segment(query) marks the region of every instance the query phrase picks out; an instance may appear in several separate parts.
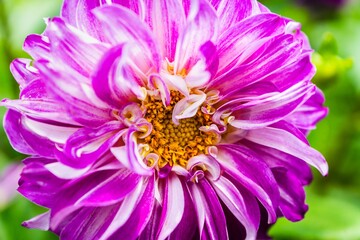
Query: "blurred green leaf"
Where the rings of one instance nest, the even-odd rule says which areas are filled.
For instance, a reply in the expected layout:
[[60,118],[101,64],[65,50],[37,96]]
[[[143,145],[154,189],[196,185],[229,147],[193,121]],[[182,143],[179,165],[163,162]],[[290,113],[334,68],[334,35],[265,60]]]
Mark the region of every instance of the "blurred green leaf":
[[36,207],[35,205],[19,195],[12,203],[8,208],[0,212],[0,239],[3,240],[52,240],[59,239],[54,234],[50,232],[46,232],[38,230],[28,229],[21,226],[21,223],[26,220],[30,219],[41,213],[45,212],[44,208]]
[[353,240],[360,239],[360,203],[349,201],[349,198],[352,198],[347,191],[342,191],[330,194],[324,196],[318,195],[309,191],[307,197],[307,201],[310,207],[310,208],[303,221],[295,223],[292,223],[284,219],[279,219],[277,223],[270,231],[270,235],[274,237],[274,239],[287,239],[326,240]]

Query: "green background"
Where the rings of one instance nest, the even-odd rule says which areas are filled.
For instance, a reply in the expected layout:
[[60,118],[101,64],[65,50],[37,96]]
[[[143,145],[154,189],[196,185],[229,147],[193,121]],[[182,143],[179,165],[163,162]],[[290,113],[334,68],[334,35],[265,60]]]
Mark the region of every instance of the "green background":
[[[329,163],[330,168],[329,175],[324,178],[318,172],[314,170],[314,181],[310,187],[306,187],[309,210],[303,221],[294,224],[282,218],[270,229],[270,235],[275,239],[340,239],[360,239],[360,63],[360,0],[349,0],[348,4],[334,13],[319,18],[320,9],[313,11],[291,0],[263,0],[262,2],[274,12],[291,18],[302,23],[304,32],[308,35],[315,52],[313,60],[319,70],[314,80],[326,95],[326,104],[330,109],[330,114],[326,119],[319,123],[317,129],[310,134],[309,139],[313,147],[323,153]],[[27,34],[34,33],[41,33],[45,26],[43,18],[58,15],[62,0],[0,0],[0,99],[7,98],[18,98],[18,87],[9,71],[9,65],[13,58],[28,57],[22,50],[22,44]],[[11,202],[0,204],[0,240],[57,239],[52,233],[35,230],[28,230],[20,226],[21,222],[45,211],[18,195]],[[0,173],[9,163],[18,162],[24,157],[13,151],[2,129],[0,129]],[[0,120],[6,110],[0,107]]]

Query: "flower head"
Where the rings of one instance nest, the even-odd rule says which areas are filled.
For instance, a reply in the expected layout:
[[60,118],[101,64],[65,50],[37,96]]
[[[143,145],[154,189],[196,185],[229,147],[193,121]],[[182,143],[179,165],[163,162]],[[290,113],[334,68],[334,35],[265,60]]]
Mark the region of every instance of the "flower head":
[[33,57],[33,61],[21,59],[15,60],[10,67],[21,88],[20,100],[4,100],[2,104],[9,108],[5,121],[5,128],[14,148],[32,156],[24,161],[26,166],[21,176],[19,191],[33,202],[48,208],[48,212],[24,223],[27,227],[51,230],[64,239],[151,239],[180,238],[225,239],[232,236],[255,239],[258,231],[262,208],[269,223],[274,223],[281,215],[293,221],[301,220],[307,209],[303,186],[309,184],[312,176],[308,164],[316,167],[323,175],[327,174],[327,165],[321,154],[309,146],[305,136],[327,112],[322,94],[311,82],[315,70],[310,61],[311,50],[306,37],[300,30],[300,24],[274,14],[254,0],[228,1],[195,0],[191,1],[170,0],[164,1],[93,1],[65,0],[60,17],[47,20],[47,27],[43,35],[29,35],[23,48]]

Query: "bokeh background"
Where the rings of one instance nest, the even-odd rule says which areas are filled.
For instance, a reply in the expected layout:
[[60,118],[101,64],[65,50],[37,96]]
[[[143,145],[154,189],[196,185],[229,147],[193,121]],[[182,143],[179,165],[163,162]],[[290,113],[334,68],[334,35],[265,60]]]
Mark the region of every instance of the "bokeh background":
[[[317,129],[310,134],[309,139],[313,147],[323,153],[329,163],[330,168],[329,175],[323,179],[318,172],[314,171],[314,181],[312,185],[306,188],[309,210],[302,222],[293,223],[281,218],[270,230],[270,235],[275,239],[302,239],[343,240],[360,239],[360,0],[262,0],[272,11],[288,17],[302,23],[303,31],[307,34],[314,49],[313,61],[319,69],[314,81],[323,90],[326,96],[326,104],[330,110],[329,116],[318,125]],[[0,99],[7,98],[17,98],[19,90],[17,85],[9,71],[9,64],[14,58],[28,57],[22,50],[22,44],[27,34],[34,33],[41,33],[45,27],[44,18],[58,15],[62,0],[0,0]],[[20,162],[25,157],[13,151],[2,128],[0,126],[0,240],[45,240],[58,239],[52,233],[26,229],[21,226],[21,222],[45,211],[28,201],[14,191],[8,191],[17,187],[17,178],[21,167]],[[0,119],[2,119],[6,109],[0,107]]]

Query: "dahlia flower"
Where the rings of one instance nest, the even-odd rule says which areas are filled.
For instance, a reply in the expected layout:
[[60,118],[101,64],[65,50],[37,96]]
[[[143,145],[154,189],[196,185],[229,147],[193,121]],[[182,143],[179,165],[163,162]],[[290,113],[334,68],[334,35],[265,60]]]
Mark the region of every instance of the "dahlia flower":
[[63,239],[200,239],[256,238],[261,218],[266,218],[269,225],[282,216],[292,221],[301,220],[307,210],[303,187],[311,182],[312,176],[309,164],[326,176],[328,170],[327,163],[321,154],[309,146],[305,136],[327,114],[322,93],[310,82],[315,70],[310,61],[311,48],[298,23],[274,14],[255,0],[221,1],[196,0],[120,1],[64,0],[61,16],[46,20],[47,27],[43,34],[28,36],[23,47],[34,60],[18,59],[11,64],[11,70],[21,89],[20,100],[3,100],[2,105],[9,108],[4,123],[9,138],[15,150],[32,156],[23,161],[25,165],[19,184],[19,192],[35,203],[50,209],[45,213],[25,222],[23,226],[52,231]]

